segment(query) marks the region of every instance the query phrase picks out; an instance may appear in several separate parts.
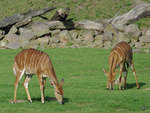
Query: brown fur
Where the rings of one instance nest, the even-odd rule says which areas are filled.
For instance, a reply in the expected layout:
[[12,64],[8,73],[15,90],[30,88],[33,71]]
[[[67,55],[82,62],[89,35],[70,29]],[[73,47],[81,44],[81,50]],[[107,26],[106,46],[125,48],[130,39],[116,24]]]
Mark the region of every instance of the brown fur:
[[[31,77],[33,74],[37,74],[40,83],[41,95],[41,99],[43,104],[44,102],[44,88],[46,80],[46,76],[47,77],[52,80],[51,81],[54,86],[55,90],[55,94],[57,92],[62,96],[63,96],[63,92],[62,85],[64,83],[60,83],[59,85],[53,66],[49,57],[48,54],[45,53],[38,50],[32,49],[25,49],[16,55],[14,59],[14,64],[13,69],[16,76],[16,80],[14,86],[15,86],[14,93],[14,102],[16,102],[16,95],[18,83],[21,78],[22,78],[23,74],[27,75],[25,77],[24,85],[28,98],[29,101],[32,102],[28,89],[28,82],[30,81]],[[58,98],[57,100],[59,101]]]
[[136,77],[136,73],[134,67],[133,60],[133,56],[132,49],[128,43],[124,42],[121,42],[119,43],[111,50],[109,58],[109,72],[106,72],[104,69],[105,74],[108,76],[107,87],[107,88],[112,89],[113,89],[114,82],[115,80],[116,68],[119,67],[120,67],[119,85],[119,89],[121,89],[121,82],[122,76],[122,72],[125,72],[125,76],[123,77],[124,83],[124,88],[126,88],[126,84],[127,70],[128,67],[131,66],[133,72],[135,77],[137,88],[139,88],[139,85]]

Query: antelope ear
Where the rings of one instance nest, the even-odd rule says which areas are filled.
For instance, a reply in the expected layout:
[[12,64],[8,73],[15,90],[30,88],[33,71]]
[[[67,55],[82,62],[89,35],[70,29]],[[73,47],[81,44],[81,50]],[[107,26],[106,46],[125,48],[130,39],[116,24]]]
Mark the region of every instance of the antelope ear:
[[60,86],[63,86],[64,82],[64,78],[62,78],[62,80],[60,82]]
[[107,77],[108,76],[108,72],[103,68],[104,73]]

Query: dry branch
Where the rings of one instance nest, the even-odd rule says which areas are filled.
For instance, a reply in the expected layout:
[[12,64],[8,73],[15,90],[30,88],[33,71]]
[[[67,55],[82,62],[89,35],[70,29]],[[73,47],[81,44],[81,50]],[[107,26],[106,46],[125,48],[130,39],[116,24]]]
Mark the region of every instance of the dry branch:
[[28,11],[24,13],[20,14],[15,14],[12,16],[10,16],[0,21],[0,28],[4,28],[10,26],[11,26],[19,22],[20,22],[21,25],[22,20],[24,23],[24,20],[29,20],[27,19],[35,17],[41,15],[42,15],[56,8],[54,7],[48,7],[50,8],[46,8],[38,10],[34,10]]

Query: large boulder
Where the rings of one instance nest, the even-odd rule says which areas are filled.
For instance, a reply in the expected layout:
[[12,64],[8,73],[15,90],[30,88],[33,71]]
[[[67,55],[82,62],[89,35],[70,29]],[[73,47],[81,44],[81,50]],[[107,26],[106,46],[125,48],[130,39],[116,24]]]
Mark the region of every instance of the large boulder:
[[150,36],[142,36],[139,38],[140,42],[145,43],[150,43]]
[[69,31],[69,32],[71,39],[75,40],[76,39],[78,38],[78,34],[79,36],[78,30],[73,30]]
[[57,35],[62,31],[59,29],[55,29],[57,30],[50,30],[51,36],[53,36]]
[[34,34],[37,38],[38,37],[42,36],[46,34],[49,34],[50,32],[49,27],[46,23],[38,22],[37,23],[33,23],[31,26],[31,30]]
[[33,31],[27,28],[21,28],[19,29],[20,35],[20,40],[23,41],[29,41],[36,38],[36,36],[33,32]]
[[39,48],[47,48],[50,40],[50,37],[48,36],[43,36],[45,37],[38,38],[37,41],[39,44],[37,44],[41,47]]
[[82,39],[83,39],[85,43],[92,42],[94,41],[94,32],[90,31],[84,31],[82,34]]
[[89,20],[82,20],[84,21],[80,21],[75,23],[75,27],[79,28],[80,29],[94,30],[103,31],[104,29],[103,23],[98,22]]
[[65,44],[66,46],[67,44],[70,40],[70,36],[68,31],[66,30],[61,31],[58,35],[59,41],[60,39],[60,43],[64,48]]
[[8,33],[9,34],[5,35],[5,38],[3,40],[7,41],[9,43],[10,42],[14,42],[19,40],[19,35]]
[[142,48],[144,44],[140,42],[136,42],[135,44],[135,48]]
[[138,40],[138,39],[142,32],[139,30],[138,26],[134,24],[129,24],[131,25],[125,26],[124,31],[125,32],[129,34],[130,36],[136,40]]
[[11,29],[10,29],[8,34],[16,34],[18,32],[18,28],[17,30],[16,26],[12,26]]
[[120,16],[118,16],[114,18],[110,19],[110,22],[116,27],[114,28],[120,29],[121,28],[122,29],[124,25],[126,25],[130,24],[130,23],[135,21],[139,19],[150,15],[150,4],[148,3],[143,3],[141,4],[140,4],[135,7],[128,12]]
[[114,37],[113,38],[113,33],[111,32],[104,32],[103,37],[103,41],[112,41]]
[[105,41],[104,44],[104,48],[108,49],[106,48],[112,48],[112,42],[110,41]]
[[13,41],[15,42],[11,42],[6,45],[7,48],[13,49],[17,49],[21,47],[21,45],[19,41]]
[[0,40],[4,38],[4,36],[5,32],[1,30],[0,31]]
[[93,47],[96,48],[100,48],[104,46],[103,43],[103,35],[97,35],[94,40]]
[[130,42],[132,37],[131,37],[126,33],[122,32],[118,32],[117,37],[115,39],[115,44],[122,41],[129,42]]

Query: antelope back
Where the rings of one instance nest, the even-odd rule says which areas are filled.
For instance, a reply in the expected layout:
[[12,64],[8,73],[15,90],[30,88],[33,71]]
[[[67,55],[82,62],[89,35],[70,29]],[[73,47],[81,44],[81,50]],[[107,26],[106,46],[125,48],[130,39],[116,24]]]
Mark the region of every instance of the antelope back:
[[112,57],[115,57],[113,56],[117,57],[116,65],[118,65],[122,62],[130,63],[132,59],[132,49],[128,43],[124,42],[121,42],[117,44],[112,50],[109,57],[109,62],[112,63]]
[[26,49],[22,51],[16,55],[14,61],[15,59],[15,65],[14,63],[16,69],[22,70],[24,69],[26,73],[33,74],[40,72],[47,74],[48,74],[47,70],[49,70],[52,65],[48,55],[45,53],[38,50],[32,49]]
[[130,66],[132,59],[132,49],[128,43],[124,42],[121,42],[119,43],[111,50],[109,58],[109,72],[107,73],[109,81],[112,82],[114,81],[115,77],[116,71],[115,71],[117,67],[119,67],[121,63],[126,63],[127,65],[129,64]]

